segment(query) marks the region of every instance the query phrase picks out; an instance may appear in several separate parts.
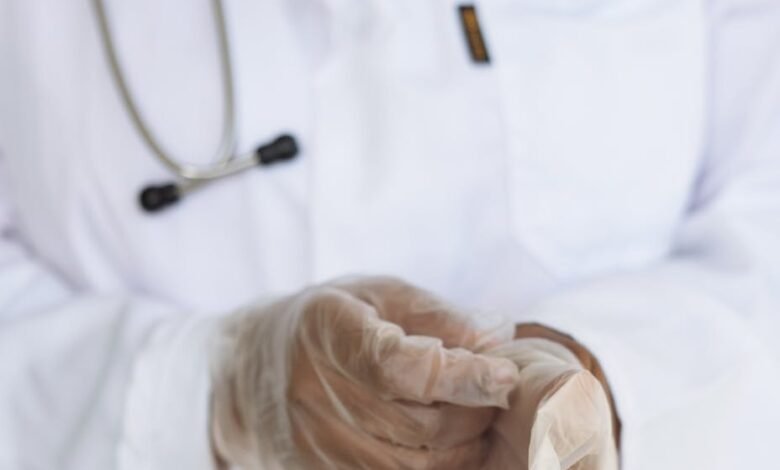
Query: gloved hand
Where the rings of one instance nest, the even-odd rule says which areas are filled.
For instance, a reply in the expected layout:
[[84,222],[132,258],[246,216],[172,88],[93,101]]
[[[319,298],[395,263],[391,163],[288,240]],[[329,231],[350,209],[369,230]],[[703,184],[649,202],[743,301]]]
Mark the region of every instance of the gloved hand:
[[498,338],[477,332],[457,312],[429,294],[396,280],[379,277],[321,285],[264,306],[253,307],[228,319],[213,371],[213,438],[216,451],[227,463],[247,469],[462,469],[478,468],[488,451],[486,431],[493,421],[497,407],[506,407],[509,393],[517,384],[517,367],[508,359],[478,355],[468,351],[496,344]]
[[591,373],[583,368],[576,356],[562,345],[545,339],[516,339],[491,349],[486,354],[510,359],[516,363],[520,373],[520,383],[510,399],[510,409],[500,413],[492,431],[492,449],[482,470],[617,470],[618,458],[612,427],[611,409],[603,387]]

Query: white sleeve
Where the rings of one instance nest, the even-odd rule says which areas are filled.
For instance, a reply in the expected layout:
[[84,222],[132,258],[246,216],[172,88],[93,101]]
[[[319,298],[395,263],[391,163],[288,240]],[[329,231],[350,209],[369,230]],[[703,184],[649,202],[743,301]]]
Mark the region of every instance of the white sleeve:
[[207,431],[209,387],[206,344],[214,321],[185,317],[166,305],[147,299],[92,295],[72,290],[48,269],[25,251],[13,231],[10,211],[0,182],[0,469],[76,469],[81,470],[181,468],[196,469],[213,468]]
[[623,469],[704,469],[768,468],[776,466],[775,448],[780,411],[780,339],[780,112],[780,3],[776,0],[723,0],[709,4],[709,117],[705,161],[689,212],[680,225],[677,241],[667,259],[641,272],[626,273],[592,281],[552,296],[525,312],[524,316],[573,334],[599,357],[611,383],[623,424]]

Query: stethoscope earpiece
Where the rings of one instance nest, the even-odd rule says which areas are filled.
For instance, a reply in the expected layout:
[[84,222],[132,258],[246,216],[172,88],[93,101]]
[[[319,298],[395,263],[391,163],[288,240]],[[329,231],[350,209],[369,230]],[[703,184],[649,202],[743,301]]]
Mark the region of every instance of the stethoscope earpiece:
[[139,201],[142,208],[147,212],[156,212],[176,203],[180,198],[179,186],[173,183],[156,186],[149,186],[143,189],[139,197]]
[[260,146],[256,152],[258,163],[262,165],[269,165],[278,162],[290,160],[296,156],[298,152],[298,146],[294,137],[288,134],[283,134],[270,143]]

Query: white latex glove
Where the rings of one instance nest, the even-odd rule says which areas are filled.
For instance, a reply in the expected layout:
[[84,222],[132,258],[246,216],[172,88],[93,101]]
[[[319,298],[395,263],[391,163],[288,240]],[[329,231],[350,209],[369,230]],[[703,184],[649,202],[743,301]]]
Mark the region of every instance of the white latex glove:
[[429,294],[397,280],[385,278],[366,278],[317,286],[278,301],[242,312],[229,319],[213,374],[213,433],[216,450],[227,463],[249,469],[474,469],[484,462],[489,446],[486,431],[494,421],[497,407],[507,407],[509,393],[517,385],[517,367],[508,359],[476,355],[469,351],[497,343],[494,337],[476,332],[460,314]]
[[613,435],[611,409],[601,383],[588,371],[584,370],[577,358],[564,346],[545,339],[530,338],[515,340],[490,349],[487,354],[510,359],[516,363],[520,373],[520,383],[510,398],[510,409],[500,413],[492,432],[492,449],[483,470],[617,470],[618,458]]

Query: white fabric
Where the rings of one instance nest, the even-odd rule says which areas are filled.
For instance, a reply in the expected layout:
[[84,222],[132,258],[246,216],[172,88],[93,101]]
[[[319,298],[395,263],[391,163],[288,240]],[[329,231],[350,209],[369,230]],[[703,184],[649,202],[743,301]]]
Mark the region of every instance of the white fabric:
[[169,320],[158,327],[134,365],[133,372],[123,416],[124,427],[121,432],[118,465],[119,470],[140,470],[160,468],[184,468],[194,470],[206,470],[214,468],[215,462],[211,450],[209,424],[210,378],[210,352],[215,349],[214,341],[218,328],[217,320],[194,318]]
[[[484,0],[476,2],[493,63],[477,67],[469,61],[453,0],[283,0],[226,2],[236,73],[240,151],[289,129],[301,140],[302,156],[288,165],[250,172],[205,188],[166,213],[151,217],[140,212],[135,199],[141,186],[171,177],[140,140],[121,106],[97,38],[94,17],[86,0],[0,0],[0,172],[4,176],[0,195],[0,468],[111,469],[119,446],[131,364],[153,327],[178,313],[226,312],[268,292],[292,292],[306,284],[353,272],[397,275],[470,307],[551,323],[587,343],[603,362],[624,421],[625,469],[768,468],[780,407],[767,395],[778,389],[780,257],[780,6],[776,0],[590,0],[586,1]],[[217,141],[221,109],[213,27],[207,2],[109,1],[108,7],[132,89],[166,147],[186,161],[205,162]]]

